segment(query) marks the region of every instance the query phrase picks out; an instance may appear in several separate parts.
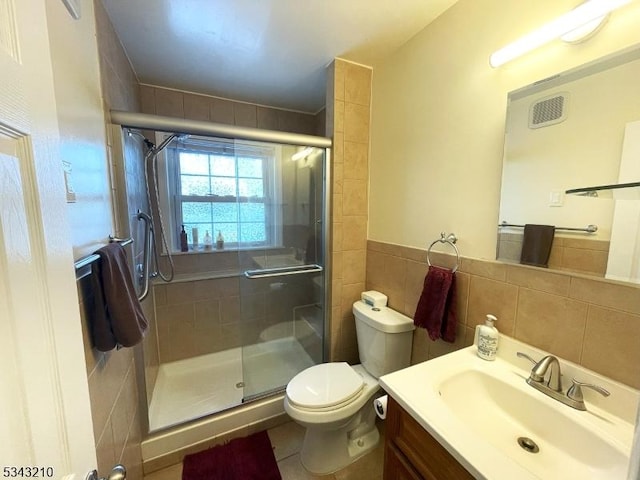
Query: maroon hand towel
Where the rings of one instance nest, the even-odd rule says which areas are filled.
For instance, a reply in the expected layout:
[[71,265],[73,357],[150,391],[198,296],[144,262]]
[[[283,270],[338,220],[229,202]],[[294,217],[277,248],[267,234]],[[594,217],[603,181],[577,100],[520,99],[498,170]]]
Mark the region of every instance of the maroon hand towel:
[[101,258],[93,264],[92,280],[94,295],[94,313],[91,322],[92,337],[95,347],[101,351],[110,351],[118,345],[126,347],[133,346],[141,341],[147,328],[148,324],[137,296],[127,264],[126,252],[119,243],[111,243],[95,252]]
[[440,338],[452,344],[455,340],[456,328],[456,296],[455,273],[451,270],[435,266],[430,266],[424,281],[423,288],[414,317],[414,324],[418,327],[426,328],[431,339],[436,340]]
[[524,231],[520,263],[523,264],[542,267],[547,267],[555,232],[555,227],[550,225],[525,224]]

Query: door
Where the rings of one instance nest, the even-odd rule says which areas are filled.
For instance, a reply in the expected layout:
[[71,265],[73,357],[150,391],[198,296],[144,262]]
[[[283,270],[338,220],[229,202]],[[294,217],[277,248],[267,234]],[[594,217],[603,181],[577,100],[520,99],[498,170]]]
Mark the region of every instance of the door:
[[66,218],[62,162],[57,151],[58,129],[45,7],[45,0],[0,0],[0,336],[2,343],[0,354],[0,473],[3,477],[84,479],[88,471],[95,468],[96,460],[81,328],[71,246]]
[[274,148],[275,162],[273,188],[265,188],[267,198],[264,217],[266,236],[265,248],[241,253],[241,264],[245,270],[240,279],[240,320],[242,343],[243,399],[247,401],[281,389],[299,372],[323,360],[325,304],[325,265],[323,248],[325,205],[324,186],[326,157],[325,149],[279,144]]

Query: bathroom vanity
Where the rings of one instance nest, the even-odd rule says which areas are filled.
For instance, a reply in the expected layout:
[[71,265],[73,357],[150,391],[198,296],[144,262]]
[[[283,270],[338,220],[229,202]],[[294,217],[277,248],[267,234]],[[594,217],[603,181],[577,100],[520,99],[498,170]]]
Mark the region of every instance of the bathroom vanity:
[[389,397],[386,421],[386,433],[384,459],[384,480],[416,480],[420,479],[435,480],[445,479],[458,480],[474,479],[472,475],[415,420],[393,398]]
[[[495,361],[486,361],[478,357],[475,345],[383,376],[378,380],[389,396],[386,420],[385,479],[418,479],[563,480],[567,478],[588,478],[592,480],[626,480],[639,396],[638,391],[573,363],[501,334]],[[576,395],[577,384],[586,387]],[[593,387],[611,394],[605,397]]]

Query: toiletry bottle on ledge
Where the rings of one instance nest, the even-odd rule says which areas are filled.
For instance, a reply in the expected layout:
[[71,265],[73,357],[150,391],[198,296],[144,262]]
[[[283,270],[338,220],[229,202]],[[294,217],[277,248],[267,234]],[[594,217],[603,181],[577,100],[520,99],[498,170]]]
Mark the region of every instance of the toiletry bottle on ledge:
[[198,229],[197,227],[193,227],[192,230],[192,240],[193,250],[197,250],[198,248]]
[[205,251],[206,250],[211,250],[212,246],[212,239],[208,231],[207,229],[203,238],[203,243]]
[[222,250],[224,247],[224,238],[220,230],[219,230],[216,241],[216,249],[218,250]]
[[182,225],[182,228],[180,234],[180,248],[181,252],[187,252],[188,250],[188,246],[187,233],[186,233],[184,225]]
[[499,339],[499,335],[498,331],[494,325],[494,322],[498,320],[494,315],[488,314],[484,325],[480,326],[478,334],[477,354],[480,358],[491,361],[495,360],[497,352]]

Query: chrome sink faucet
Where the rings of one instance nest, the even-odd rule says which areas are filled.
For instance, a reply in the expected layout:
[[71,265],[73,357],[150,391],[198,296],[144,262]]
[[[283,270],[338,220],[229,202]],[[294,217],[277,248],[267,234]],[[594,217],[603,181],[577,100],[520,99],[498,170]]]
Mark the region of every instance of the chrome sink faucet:
[[[573,378],[573,384],[565,394],[562,389],[561,374],[561,370],[558,358],[552,355],[548,355],[537,362],[528,355],[522,352],[517,352],[518,357],[527,359],[534,364],[527,382],[531,386],[550,397],[566,405],[579,410],[586,411],[586,406],[584,402],[581,387],[587,387],[592,389],[605,396],[611,395],[607,390],[599,386],[578,381]],[[545,381],[546,376],[548,371],[548,377]]]

